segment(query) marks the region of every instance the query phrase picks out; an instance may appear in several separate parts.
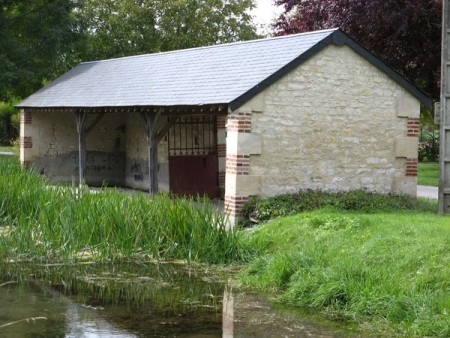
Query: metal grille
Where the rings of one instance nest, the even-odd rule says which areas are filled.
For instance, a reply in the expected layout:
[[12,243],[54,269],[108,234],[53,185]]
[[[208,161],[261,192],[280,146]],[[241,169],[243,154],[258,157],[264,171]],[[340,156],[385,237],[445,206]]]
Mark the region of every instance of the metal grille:
[[207,155],[216,153],[216,116],[184,116],[179,118],[170,129],[168,134],[169,152],[169,156],[186,156]]

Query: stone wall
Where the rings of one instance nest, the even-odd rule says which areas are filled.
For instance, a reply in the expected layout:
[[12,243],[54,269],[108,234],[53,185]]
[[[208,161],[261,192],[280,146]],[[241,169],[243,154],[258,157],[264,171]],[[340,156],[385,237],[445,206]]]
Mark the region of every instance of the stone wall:
[[415,132],[420,112],[420,103],[400,86],[347,46],[339,47],[330,45],[265,90],[235,112],[230,112],[228,125],[237,116],[247,115],[250,122],[250,132],[239,132],[236,128],[227,134],[227,164],[235,161],[234,155],[244,155],[248,163],[248,172],[244,175],[239,175],[227,169],[226,205],[233,216],[240,210],[239,203],[254,194],[264,197],[296,192],[301,189],[319,189],[332,191],[362,189],[382,193],[416,194],[417,170],[417,152],[418,138]]
[[[75,116],[73,112],[57,111],[23,111],[21,121],[21,145],[20,154],[22,164],[33,164],[40,173],[45,174],[53,182],[67,182],[78,181],[78,135],[76,127]],[[123,185],[125,176],[125,140],[126,130],[124,114],[111,113],[106,115],[93,129],[87,138],[86,147],[87,151],[86,160],[86,181],[92,185],[101,185],[105,181],[112,185]],[[88,115],[86,125],[88,125],[95,119],[96,115]]]

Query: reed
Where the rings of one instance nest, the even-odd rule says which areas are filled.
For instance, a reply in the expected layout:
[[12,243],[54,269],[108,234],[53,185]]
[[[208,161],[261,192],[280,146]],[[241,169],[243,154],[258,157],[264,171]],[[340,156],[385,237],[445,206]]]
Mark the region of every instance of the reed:
[[226,229],[227,219],[207,198],[192,198],[184,199],[172,198],[166,194],[161,194],[150,196],[141,193],[130,195],[105,188],[95,193],[73,187],[49,186],[45,178],[21,166],[15,161],[0,161],[0,257],[9,260],[28,260],[57,261],[78,260],[87,258],[99,260],[119,260],[146,257],[161,259],[184,259],[210,263],[229,263],[241,260],[243,253],[239,247],[239,232]]

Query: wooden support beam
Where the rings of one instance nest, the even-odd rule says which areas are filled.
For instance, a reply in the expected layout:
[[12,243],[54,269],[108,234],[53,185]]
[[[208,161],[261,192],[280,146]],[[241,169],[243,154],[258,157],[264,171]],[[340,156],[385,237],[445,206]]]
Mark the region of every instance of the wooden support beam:
[[91,130],[100,122],[100,121],[105,115],[107,113],[103,112],[99,112],[95,119],[86,129],[86,135],[87,137]]
[[86,136],[85,121],[86,113],[78,109],[75,114],[76,116],[76,121],[78,136],[78,142],[79,154],[78,158],[79,176],[79,183],[80,189],[83,184],[85,180],[84,175],[86,159]]
[[169,120],[163,128],[158,132],[156,141],[159,143],[169,130],[176,121],[178,120],[179,116],[173,116],[169,118]]
[[80,188],[85,182],[85,178],[86,156],[86,141],[87,137],[92,130],[100,121],[105,115],[105,112],[99,113],[93,122],[87,127],[85,126],[86,120],[87,112],[83,110],[76,110],[75,114],[76,116],[76,121],[78,136],[79,156],[78,166],[79,164],[79,182]]
[[148,150],[148,157],[149,179],[149,193],[158,193],[158,166],[157,151],[158,143],[157,138],[158,134],[156,130],[158,120],[161,115],[161,109],[155,113],[147,110],[140,113],[140,114],[144,124],[144,130],[146,135]]

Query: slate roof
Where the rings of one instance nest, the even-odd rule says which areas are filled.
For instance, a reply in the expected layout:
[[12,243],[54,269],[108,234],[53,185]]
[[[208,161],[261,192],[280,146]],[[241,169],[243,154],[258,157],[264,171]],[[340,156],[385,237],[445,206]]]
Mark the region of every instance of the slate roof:
[[21,102],[18,108],[81,108],[143,106],[185,106],[215,104],[227,104],[234,110],[313,55],[330,44],[347,45],[385,72],[395,81],[408,90],[423,103],[430,106],[431,102],[429,97],[378,58],[338,29],[330,29],[287,36],[182,50],[91,62],[82,63]]

